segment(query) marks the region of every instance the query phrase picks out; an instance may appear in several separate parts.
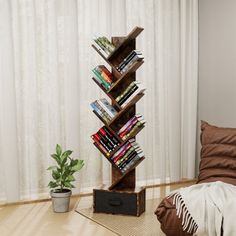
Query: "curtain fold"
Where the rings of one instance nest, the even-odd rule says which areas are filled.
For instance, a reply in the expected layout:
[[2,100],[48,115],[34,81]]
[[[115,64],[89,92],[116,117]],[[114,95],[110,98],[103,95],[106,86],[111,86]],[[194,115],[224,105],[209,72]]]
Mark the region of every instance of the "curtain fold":
[[111,176],[109,163],[93,146],[90,135],[103,125],[92,112],[89,105],[92,101],[105,96],[91,79],[91,71],[94,66],[105,63],[91,47],[93,35],[99,34],[107,36],[125,36],[137,25],[145,29],[137,39],[137,48],[143,52],[145,63],[137,72],[137,79],[146,85],[146,94],[137,105],[138,112],[142,113],[148,122],[137,138],[145,153],[146,158],[137,169],[137,179],[139,184],[155,184],[168,181],[174,181],[184,178],[193,178],[195,174],[195,154],[197,107],[198,13],[198,0],[56,0],[0,0],[0,47],[1,51],[0,66],[0,163],[0,201],[16,201],[20,199],[34,199],[48,194],[47,184],[50,179],[50,174],[46,169],[52,162],[50,155],[54,150],[56,143],[60,143],[65,148],[74,150],[73,157],[78,157],[85,160],[85,166],[77,176],[76,188],[74,193],[91,191],[93,187],[109,183]]

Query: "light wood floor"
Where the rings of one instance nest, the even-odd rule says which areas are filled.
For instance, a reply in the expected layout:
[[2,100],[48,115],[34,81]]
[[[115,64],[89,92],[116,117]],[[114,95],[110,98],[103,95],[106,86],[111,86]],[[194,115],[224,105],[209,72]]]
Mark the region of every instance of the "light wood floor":
[[[51,202],[43,202],[10,206],[0,207],[0,235],[3,236],[112,236],[117,235],[107,229],[92,221],[75,212],[74,210],[79,202],[80,202],[80,198],[75,198],[75,197],[71,199],[70,212],[66,213],[53,213],[51,206]],[[191,185],[193,182],[182,184],[177,184],[169,186],[156,187],[147,189],[147,198],[162,198],[170,191],[179,187]],[[91,197],[87,197],[88,201],[86,202],[91,204]]]

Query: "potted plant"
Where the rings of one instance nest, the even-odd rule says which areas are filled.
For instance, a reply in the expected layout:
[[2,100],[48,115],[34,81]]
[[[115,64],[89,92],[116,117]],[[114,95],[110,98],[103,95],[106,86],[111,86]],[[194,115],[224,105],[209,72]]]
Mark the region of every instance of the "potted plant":
[[62,151],[62,150],[61,146],[57,144],[56,147],[56,152],[50,155],[56,161],[57,165],[50,166],[47,170],[53,171],[52,172],[52,176],[53,180],[49,182],[48,186],[51,189],[50,194],[52,199],[52,203],[54,212],[65,212],[69,211],[69,206],[71,193],[72,193],[71,189],[75,187],[72,183],[75,179],[74,176],[75,172],[79,171],[84,165],[84,160],[73,159],[69,156],[73,153],[72,152],[71,150]]

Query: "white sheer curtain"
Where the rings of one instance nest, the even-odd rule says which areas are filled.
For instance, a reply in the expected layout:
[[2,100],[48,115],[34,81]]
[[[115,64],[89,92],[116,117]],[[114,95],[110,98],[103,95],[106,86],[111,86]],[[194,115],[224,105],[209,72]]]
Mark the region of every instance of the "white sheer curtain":
[[50,176],[46,169],[52,160],[50,156],[56,143],[60,143],[64,147],[74,150],[74,156],[85,160],[86,166],[78,176],[77,188],[73,193],[89,191],[95,186],[109,182],[110,176],[110,166],[93,146],[90,137],[101,125],[89,108],[90,102],[104,95],[91,80],[91,68],[104,62],[91,47],[91,39],[95,33],[101,33],[108,37],[126,35],[135,25],[144,27],[144,32],[138,37],[137,46],[145,55],[145,63],[137,73],[137,78],[147,86],[146,96],[138,103],[138,109],[147,120],[147,126],[139,135],[138,140],[146,153],[146,159],[138,168],[138,179],[143,185],[194,177],[197,99],[197,14],[198,9],[197,0],[60,0],[0,0],[0,133],[0,197],[2,201],[13,201],[36,198],[48,192],[47,186]]

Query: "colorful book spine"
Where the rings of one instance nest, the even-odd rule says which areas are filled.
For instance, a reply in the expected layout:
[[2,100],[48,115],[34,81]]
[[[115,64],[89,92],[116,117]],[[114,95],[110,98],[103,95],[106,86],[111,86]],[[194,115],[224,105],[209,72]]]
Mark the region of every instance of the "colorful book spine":
[[103,128],[100,128],[99,131],[100,134],[107,139],[110,144],[112,145],[113,149],[118,146],[117,145],[117,144],[113,142],[113,141]]
[[133,50],[119,65],[117,68],[118,71],[121,71],[133,58],[137,55],[141,55],[141,52],[137,50]]
[[127,122],[124,126],[123,125],[119,131],[118,130],[118,135],[122,133],[136,118],[143,117],[139,114],[137,114],[129,120]]
[[94,102],[90,104],[90,105],[94,111],[98,116],[102,118],[102,121],[103,119],[106,123],[110,122],[111,118],[112,119],[105,111],[97,102],[97,101]]
[[126,152],[124,156],[115,162],[115,164],[119,166],[123,161],[127,159],[130,154],[135,151],[134,147],[131,146],[127,152]]
[[139,121],[134,125],[136,126],[133,126],[131,130],[123,135],[121,138],[123,139],[121,140],[125,140],[131,136],[133,136],[137,130],[143,126],[143,123]]
[[125,73],[133,64],[137,61],[143,60],[145,58],[141,55],[137,55],[131,59],[120,71],[121,74]]
[[123,153],[124,155],[124,153],[130,145],[130,143],[129,142],[125,143],[112,157],[112,160],[119,160],[115,158],[118,158],[120,155],[121,157]]
[[130,84],[119,96],[117,96],[115,100],[118,102],[124,97],[126,93],[128,93],[131,88],[135,85],[134,81],[131,83]]
[[97,44],[101,46],[102,49],[103,47],[103,50],[107,52],[108,55],[115,50],[115,46],[105,37],[103,36],[101,37],[95,37],[94,40]]
[[102,140],[100,136],[96,133],[97,134],[92,135],[92,137],[97,143],[102,145],[106,150],[106,151],[110,153],[112,150],[108,145],[107,147],[107,144]]
[[97,99],[94,103],[97,108],[101,111],[102,115],[103,116],[104,116],[110,121],[112,118],[100,104],[100,102],[99,104]]
[[107,56],[111,53],[107,53],[104,49],[104,48],[100,46],[102,45],[99,45],[94,39],[95,44],[93,44],[96,49],[106,58],[107,58]]
[[108,89],[111,87],[111,84],[106,81],[99,73],[96,69],[95,67],[92,71],[97,78],[98,79],[103,83],[107,90]]
[[104,98],[100,99],[100,100],[106,108],[107,109],[105,110],[110,112],[108,113],[113,115],[110,117],[114,117],[118,113],[113,106],[111,106],[109,102]]
[[109,150],[113,151],[115,148],[109,140],[103,135],[98,131],[96,134],[101,138],[99,139],[103,141],[102,142],[106,143],[105,144],[109,149]]
[[95,43],[106,53],[106,57],[110,55],[110,51],[106,48],[100,40],[97,39],[99,38],[94,38]]
[[121,170],[129,163],[137,156],[137,154],[134,150],[134,152],[132,152],[126,160],[125,160],[118,166]]
[[108,89],[104,83],[98,78],[95,76],[93,77],[106,91]]
[[139,94],[145,91],[146,89],[142,86],[140,86],[137,90],[130,95],[121,106],[123,108],[138,94]]
[[[138,127],[145,123],[145,121],[142,116],[135,116],[132,120],[131,122],[127,122],[125,126],[122,127],[122,132],[119,132],[119,135],[121,138],[135,127],[138,126]],[[123,128],[124,127],[126,128]]]
[[111,133],[105,125],[103,128],[107,134],[110,138],[110,140],[111,138],[113,142],[117,145],[121,144],[120,143],[120,141],[112,134]]
[[100,66],[102,65],[98,66],[95,68],[97,72],[101,75],[104,80],[111,85],[113,81],[112,82],[112,77],[110,72],[107,70],[105,66]]
[[114,116],[114,115],[104,104],[101,100],[97,100],[97,102],[103,111],[109,115],[110,118],[111,116],[111,120]]
[[137,116],[136,118],[135,116],[134,118],[125,129],[125,130],[118,135],[122,138],[125,134],[129,132],[136,123],[138,120]]
[[98,142],[92,137],[93,140],[95,145],[100,149],[101,149],[104,154],[109,157],[110,153]]
[[117,103],[120,105],[122,105],[126,100],[127,98],[128,100],[129,96],[131,96],[138,88],[137,84],[136,86],[135,84],[129,91],[129,92],[124,95],[122,99]]

